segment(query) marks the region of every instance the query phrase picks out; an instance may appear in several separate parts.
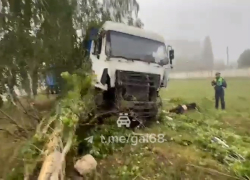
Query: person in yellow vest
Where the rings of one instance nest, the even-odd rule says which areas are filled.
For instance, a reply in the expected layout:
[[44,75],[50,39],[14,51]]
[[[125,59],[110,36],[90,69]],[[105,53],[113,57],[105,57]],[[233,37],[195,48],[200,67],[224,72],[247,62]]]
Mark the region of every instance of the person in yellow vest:
[[225,100],[224,95],[225,97],[224,89],[227,88],[227,84],[225,80],[225,79],[220,76],[221,75],[218,71],[216,74],[216,78],[211,82],[211,85],[214,87],[215,91],[215,108],[218,109],[219,105],[219,100],[221,103],[221,109],[225,110]]

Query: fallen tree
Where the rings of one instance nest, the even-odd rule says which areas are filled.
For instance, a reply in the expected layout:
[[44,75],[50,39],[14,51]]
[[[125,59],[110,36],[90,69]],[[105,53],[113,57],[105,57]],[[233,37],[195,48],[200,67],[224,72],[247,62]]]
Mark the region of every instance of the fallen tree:
[[50,116],[44,117],[38,124],[32,125],[33,129],[27,128],[23,126],[2,109],[1,112],[15,127],[16,131],[12,132],[7,129],[2,129],[15,138],[23,140],[22,146],[19,150],[19,155],[14,157],[22,160],[12,170],[12,172],[5,173],[9,174],[4,178],[9,179],[25,178],[25,180],[32,179],[46,180],[53,179],[65,179],[66,156],[69,151],[73,149],[77,145],[76,136],[76,130],[79,125],[90,124],[94,122],[94,119],[90,119],[89,115],[95,108],[93,97],[93,87],[90,82],[92,78],[88,70],[91,68],[87,68],[73,74],[66,72],[61,74],[66,83],[66,93],[56,101],[54,110],[52,110]]
[[[67,94],[63,98],[58,101],[55,115],[46,120],[43,120],[38,127],[36,133],[34,137],[35,141],[34,143],[43,142],[43,148],[40,154],[41,159],[39,159],[43,162],[38,178],[40,180],[46,180],[65,179],[65,158],[67,154],[70,150],[72,146],[75,142],[75,133],[79,120],[82,123],[89,123],[88,118],[88,114],[93,111],[94,105],[92,99],[92,95],[91,76],[86,73],[83,75],[75,74],[71,75],[66,72],[61,75],[67,82],[71,87]],[[26,180],[33,173],[31,168],[31,172],[26,172]],[[81,113],[81,119],[79,118]]]

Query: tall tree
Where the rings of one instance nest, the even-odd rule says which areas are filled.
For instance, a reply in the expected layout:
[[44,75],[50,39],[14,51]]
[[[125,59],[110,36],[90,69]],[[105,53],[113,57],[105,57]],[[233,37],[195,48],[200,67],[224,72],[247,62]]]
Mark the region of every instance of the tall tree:
[[[91,25],[100,26],[107,19],[119,22],[124,22],[127,17],[133,17],[133,22],[139,21],[137,15],[139,6],[136,0],[105,0],[101,3],[96,0],[4,0],[0,0],[2,7],[0,10],[0,94],[6,93],[13,94],[14,86],[22,87],[31,95],[36,94],[38,78],[39,73],[43,71],[42,65],[44,61],[46,68],[60,69],[57,71],[72,71],[76,70],[83,59],[84,53],[81,40],[76,33],[76,29],[81,29],[86,32]],[[72,76],[71,81],[75,92],[70,91],[68,99],[61,101],[63,105],[61,113],[52,117],[54,126],[55,132],[48,139],[60,139],[60,144],[66,144],[66,148],[63,149],[59,171],[61,171],[60,175],[61,179],[65,179],[61,176],[65,173],[63,170],[65,155],[74,140],[74,134],[77,120],[73,126],[62,122],[60,116],[69,109],[71,109],[71,104],[77,105],[76,109],[79,109],[77,102],[80,104],[84,103],[84,107],[88,106],[85,102],[91,98],[87,96],[86,100],[79,98],[83,93],[81,86],[86,85],[85,89],[91,85],[91,78]],[[25,170],[25,179],[27,179],[34,169],[31,168],[35,163],[34,153],[27,152],[23,152],[24,159],[22,166]],[[75,112],[70,113],[72,117],[66,117],[71,120],[76,119]],[[41,173],[47,177],[47,173],[42,169]],[[76,96],[75,101],[72,101],[72,95]],[[81,73],[89,70],[87,67],[86,70],[81,69]],[[47,145],[47,135],[44,135],[46,143]],[[4,88],[6,84],[9,88]],[[88,110],[83,110],[88,114]],[[52,122],[49,120],[48,126]],[[0,98],[0,107],[2,102]],[[3,178],[6,179],[14,179],[12,178]],[[49,135],[51,130],[49,129]]]
[[76,30],[80,29],[84,32],[88,31],[91,26],[100,26],[105,20],[112,20],[118,22],[123,22],[130,17],[132,18],[132,23],[137,26],[142,26],[142,22],[138,18],[139,5],[136,0],[104,0],[101,2],[94,0],[43,0],[39,1],[25,0],[0,0],[2,6],[0,14],[0,74],[9,81],[2,81],[1,88],[7,82],[11,83],[8,87],[21,86],[29,94],[36,94],[38,76],[41,70],[42,63],[46,61],[46,66],[58,67],[61,71],[77,69],[81,64],[83,52],[81,40],[76,34]]
[[211,70],[213,69],[214,59],[213,51],[212,48],[212,44],[209,36],[207,36],[204,41],[202,55],[202,60],[206,68],[206,69]]
[[250,67],[250,49],[248,49],[244,51],[240,56],[238,60],[238,67],[241,68],[246,68]]

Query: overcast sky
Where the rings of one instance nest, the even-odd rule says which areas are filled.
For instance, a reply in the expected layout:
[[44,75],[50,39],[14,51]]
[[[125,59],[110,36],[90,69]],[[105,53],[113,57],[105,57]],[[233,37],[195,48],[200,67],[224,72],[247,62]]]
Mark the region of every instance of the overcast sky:
[[245,49],[250,48],[250,0],[138,0],[140,7],[139,17],[142,19],[145,29],[152,30],[163,35],[166,40],[166,45],[168,39],[174,40],[178,39],[197,40],[201,41],[208,35],[210,36],[212,43],[214,55],[216,59],[222,59],[226,60],[226,47],[229,46],[229,55],[230,60],[237,60],[239,56]]

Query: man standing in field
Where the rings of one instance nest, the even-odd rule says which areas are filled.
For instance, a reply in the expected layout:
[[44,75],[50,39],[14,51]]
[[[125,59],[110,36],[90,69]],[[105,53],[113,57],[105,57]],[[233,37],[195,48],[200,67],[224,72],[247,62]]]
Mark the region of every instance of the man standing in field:
[[219,101],[221,101],[221,107],[224,111],[225,108],[224,89],[225,88],[227,87],[227,84],[225,80],[221,77],[219,72],[216,73],[216,78],[211,83],[215,90],[215,108],[218,109],[219,105]]

